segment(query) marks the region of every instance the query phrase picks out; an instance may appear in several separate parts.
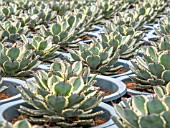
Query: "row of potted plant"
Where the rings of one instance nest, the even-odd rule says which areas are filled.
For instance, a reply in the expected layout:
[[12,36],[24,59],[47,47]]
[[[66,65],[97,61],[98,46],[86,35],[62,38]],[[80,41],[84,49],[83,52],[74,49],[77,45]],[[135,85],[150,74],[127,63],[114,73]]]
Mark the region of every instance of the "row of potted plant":
[[[80,1],[60,1],[56,2],[20,0],[14,1],[2,1],[0,5],[1,9],[0,18],[1,35],[0,58],[1,74],[3,78],[2,86],[0,90],[0,94],[8,93],[14,97],[9,98],[5,94],[6,98],[0,101],[0,110],[3,110],[0,114],[0,121],[7,122],[14,127],[21,127],[24,125],[30,127],[56,127],[80,127],[84,126],[113,127],[144,127],[146,126],[140,118],[138,113],[133,115],[135,122],[129,122],[129,118],[133,111],[129,111],[130,108],[138,109],[138,105],[141,100],[144,105],[147,102],[158,102],[162,100],[159,96],[157,101],[153,100],[149,100],[144,96],[132,97],[133,106],[130,107],[127,102],[123,100],[128,110],[124,110],[118,105],[114,105],[115,110],[110,106],[102,102],[109,102],[118,99],[127,93],[138,94],[130,89],[126,90],[126,85],[132,82],[125,83],[127,76],[133,72],[137,75],[130,77],[135,85],[135,89],[142,91],[140,94],[148,94],[148,92],[153,92],[153,86],[160,85],[166,85],[169,81],[169,70],[167,61],[169,53],[168,48],[169,40],[168,36],[169,18],[166,18],[161,21],[155,32],[160,36],[165,35],[160,42],[147,42],[143,40],[145,27],[141,27],[147,23],[156,23],[161,14],[166,14],[166,8],[167,4],[164,0],[150,2],[146,1],[142,2],[136,1],[108,1],[100,0],[98,3],[92,0]],[[98,31],[96,38],[88,38],[88,44],[84,41],[88,36],[89,31],[97,31],[91,27],[97,24],[105,25],[105,32]],[[161,120],[155,117],[150,118],[161,121],[166,122],[166,117],[161,115]],[[144,49],[136,58],[136,52],[142,45]],[[151,113],[158,114],[168,110],[166,105],[162,104],[167,108],[161,111]],[[121,122],[115,118],[111,121],[112,116],[121,117]],[[126,61],[135,57],[136,62],[132,62]],[[44,69],[41,64],[47,64]],[[15,118],[20,121],[15,124]],[[153,45],[150,47],[145,47],[148,45]],[[69,55],[69,58],[63,54]],[[160,127],[165,124],[159,124]],[[155,106],[150,103],[151,107]],[[21,119],[27,118],[26,121]],[[35,124],[39,126],[31,126]],[[5,77],[13,77],[11,78],[4,78]],[[16,81],[16,78],[21,79]],[[154,127],[154,124],[149,125]],[[121,77],[123,75],[125,79]]]

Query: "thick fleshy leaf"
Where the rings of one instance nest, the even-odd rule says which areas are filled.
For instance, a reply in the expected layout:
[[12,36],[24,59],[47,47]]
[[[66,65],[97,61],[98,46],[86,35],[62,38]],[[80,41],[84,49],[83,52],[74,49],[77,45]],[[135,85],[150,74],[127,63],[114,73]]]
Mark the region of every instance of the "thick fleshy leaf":
[[162,53],[159,57],[159,63],[163,65],[164,66],[166,70],[170,70],[170,58],[169,60],[170,56],[170,52],[164,52],[166,53]]
[[170,117],[170,111],[165,111],[161,114],[164,119],[166,123],[166,128],[169,128],[170,126],[170,119],[169,121]]
[[156,99],[153,99],[151,100],[146,103],[146,107],[148,111],[148,114],[158,114],[166,110],[166,108],[164,104],[160,101]]
[[71,95],[68,100],[69,103],[67,107],[71,107],[81,102],[85,97],[85,95],[81,94],[71,94]]
[[144,116],[139,119],[139,124],[141,128],[163,128],[165,123],[164,122],[162,118],[158,115],[153,114],[151,115]]
[[93,55],[88,57],[87,58],[86,60],[88,64],[92,69],[96,69],[97,67],[100,63],[100,57],[97,55]]
[[79,75],[82,71],[83,66],[81,61],[77,61],[73,63],[72,67],[72,71],[77,75]]
[[[31,124],[25,119],[23,120],[17,121],[13,126],[13,128],[32,128]],[[6,128],[8,128],[7,126]]]
[[162,74],[162,79],[165,80],[166,83],[170,82],[170,70],[165,70]]
[[145,115],[147,112],[144,105],[146,101],[148,101],[146,97],[144,96],[136,96],[132,97],[132,106],[133,108],[138,114]]
[[71,91],[73,87],[70,83],[62,81],[54,85],[53,93],[61,96],[66,96],[70,95]]
[[10,75],[14,75],[14,74],[19,68],[20,64],[16,61],[12,61],[8,60],[9,61],[6,61],[3,65],[6,72],[7,73]]
[[79,109],[88,110],[96,106],[93,105],[96,105],[98,102],[97,98],[93,97],[91,97],[89,98],[82,103],[79,108]]
[[158,60],[157,56],[156,52],[157,54],[157,49],[154,47],[148,47],[146,51],[146,54],[154,59],[155,62],[157,62],[157,58]]
[[165,69],[163,65],[156,63],[150,63],[148,67],[149,67],[149,71],[154,75],[158,77],[156,78],[161,78],[162,73]]
[[79,93],[84,87],[85,86],[84,83],[83,79],[80,77],[81,78],[77,77],[71,77],[69,81],[71,81],[69,82],[73,84],[73,93]]
[[58,35],[61,31],[62,28],[61,25],[56,23],[57,24],[52,24],[50,30],[51,28],[51,32],[54,34],[52,35]]
[[7,52],[7,55],[10,57],[12,61],[17,60],[18,56],[19,58],[20,53],[20,49],[16,47],[14,47],[10,48]]
[[63,96],[58,96],[50,94],[48,95],[47,95],[45,99],[46,99],[46,101],[50,107],[51,106],[53,109],[53,111],[60,113],[61,113],[64,108],[65,108],[68,103],[67,99]]

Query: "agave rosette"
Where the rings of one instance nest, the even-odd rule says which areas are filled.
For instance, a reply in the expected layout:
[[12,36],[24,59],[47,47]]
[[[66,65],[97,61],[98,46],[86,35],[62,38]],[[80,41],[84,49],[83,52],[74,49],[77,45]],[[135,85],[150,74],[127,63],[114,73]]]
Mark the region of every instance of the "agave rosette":
[[56,61],[51,65],[50,70],[51,72],[40,71],[36,73],[34,77],[36,81],[29,83],[30,88],[26,89],[22,87],[18,87],[21,93],[23,98],[28,104],[32,105],[35,109],[28,108],[21,105],[19,111],[24,114],[27,114],[27,117],[30,122],[38,124],[47,123],[53,124],[55,126],[67,127],[82,126],[90,126],[95,124],[93,118],[98,115],[103,113],[103,111],[92,112],[93,109],[103,100],[104,94],[95,90],[93,86],[95,82],[93,77],[89,82],[87,78],[90,73],[88,68],[83,68],[82,62],[74,62],[71,66],[69,63],[61,61]]
[[131,128],[147,128],[152,127],[163,128],[169,128],[170,124],[169,122],[170,114],[170,96],[166,94],[168,93],[169,95],[170,87],[170,83],[166,88],[161,86],[159,87],[155,87],[155,97],[151,98],[149,98],[146,96],[141,95],[135,96],[133,96],[130,100],[124,99],[123,100],[124,105],[118,104],[120,105],[114,105],[114,107],[120,119],[119,119],[115,117],[112,118],[116,125],[120,128],[126,128],[124,127]]
[[170,80],[168,76],[169,76],[170,70],[169,63],[170,63],[168,58],[170,57],[169,44],[170,41],[166,38],[163,38],[166,40],[163,40],[159,45],[159,49],[158,46],[153,46],[147,47],[144,51],[143,57],[137,56],[136,58],[136,62],[132,63],[134,67],[130,67],[131,69],[136,75],[135,77],[131,77],[133,81],[135,81],[139,87],[145,89],[143,90],[153,89],[154,86],[161,85],[166,85]]
[[31,76],[33,69],[37,68],[37,66],[41,63],[38,60],[38,56],[33,59],[32,58],[32,53],[31,55],[29,51],[16,47],[15,46],[10,48],[6,48],[3,44],[0,44],[0,64],[1,72],[2,76],[11,77],[24,77]]

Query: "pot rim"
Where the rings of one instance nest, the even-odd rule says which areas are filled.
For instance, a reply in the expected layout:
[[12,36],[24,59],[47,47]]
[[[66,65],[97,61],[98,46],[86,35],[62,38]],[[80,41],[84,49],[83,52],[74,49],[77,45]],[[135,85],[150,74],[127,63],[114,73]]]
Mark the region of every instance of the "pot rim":
[[[24,103],[25,103],[25,101],[21,99],[21,100],[14,101],[9,103],[4,104],[1,106],[0,107],[0,111],[1,109],[0,114],[0,122],[5,123],[7,123],[7,119],[6,121],[5,118],[3,116],[4,111],[5,111],[11,107],[16,106],[14,105],[18,105]],[[97,106],[100,107],[106,110],[110,113],[110,117],[114,116],[118,117],[118,114],[117,116],[116,112],[113,107],[105,103],[102,102]],[[106,128],[106,127],[114,125],[114,123],[111,118],[107,121],[107,122],[101,125],[93,127],[91,128]],[[12,126],[13,125],[9,122],[8,121],[8,125]]]
[[[130,89],[127,88],[127,92],[131,93],[135,95],[154,95],[152,93],[144,92],[142,92]],[[122,76],[118,78],[115,78],[123,82],[124,84],[123,80],[128,79],[130,79],[130,76],[137,76],[134,74],[127,76]]]
[[[115,84],[118,88],[118,90],[110,95],[104,97],[103,102],[107,102],[118,99],[119,98],[125,94],[126,94],[127,90],[126,85],[121,81],[115,78],[113,78],[106,76],[101,75],[97,75],[96,78],[97,78],[109,81]],[[97,74],[92,74],[90,75],[91,77],[95,75]]]
[[[129,68],[129,71],[126,72],[121,74],[115,75],[111,75],[108,77],[116,78],[127,75],[133,73]],[[123,63],[129,66],[133,66],[131,62],[127,60],[121,59],[120,58],[117,62]]]
[[[24,87],[25,88],[27,88],[27,85],[25,81],[19,79],[7,77],[2,77],[2,80],[5,81],[16,83]],[[18,94],[16,95],[6,99],[0,100],[0,105],[6,102],[9,102],[21,97],[21,94]]]

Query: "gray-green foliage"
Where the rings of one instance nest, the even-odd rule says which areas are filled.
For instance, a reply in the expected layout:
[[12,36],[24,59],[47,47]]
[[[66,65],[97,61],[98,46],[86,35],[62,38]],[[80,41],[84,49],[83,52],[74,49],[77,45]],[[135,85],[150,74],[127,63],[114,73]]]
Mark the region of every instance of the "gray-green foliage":
[[30,39],[26,38],[23,34],[21,37],[25,44],[25,48],[28,50],[33,50],[33,52],[35,55],[33,56],[37,57],[35,56],[40,56],[39,59],[41,61],[45,61],[43,62],[49,61],[57,57],[58,55],[59,54],[55,53],[58,49],[60,47],[55,44],[52,44],[52,43],[49,38],[44,39],[42,36],[35,35],[32,39],[28,38]]
[[164,37],[163,39],[162,37],[162,42],[160,42],[158,46],[152,46],[143,49],[143,57],[137,56],[136,58],[136,62],[132,63],[134,67],[130,67],[131,69],[137,76],[133,77],[131,77],[133,81],[135,81],[139,86],[139,87],[144,89],[145,90],[150,89],[148,88],[153,88],[153,86],[160,85],[165,85],[170,81],[169,77],[170,69],[170,62],[168,58],[170,57],[169,44],[170,40],[168,37]]
[[157,33],[162,36],[166,36],[164,35],[170,36],[170,14],[168,14],[164,19],[159,22],[159,25],[157,29],[156,30]]
[[43,126],[33,125],[32,125],[27,121],[29,120],[24,119],[22,120],[20,120],[14,123],[12,126],[8,125],[8,123],[5,124],[0,122],[0,127],[3,128],[43,128]]
[[19,77],[30,76],[32,74],[32,70],[37,67],[40,63],[37,59],[38,59],[38,56],[33,59],[32,58],[32,54],[27,50],[19,48],[15,46],[10,48],[6,48],[3,44],[0,44],[0,67],[2,76],[13,77]]
[[123,47],[124,46],[123,50],[121,50],[120,57],[121,58],[125,59],[129,59],[133,58],[136,53],[136,50],[141,47],[144,43],[144,41],[141,41],[145,34],[141,31],[137,31],[132,27],[128,27],[125,25],[116,25],[110,22],[107,22],[106,25],[106,33],[114,33],[114,36],[109,37],[111,38],[115,41],[114,48],[116,44],[117,41],[119,45]]
[[0,41],[3,43],[7,42],[8,44],[8,42],[12,43],[16,43],[20,38],[20,34],[27,34],[27,29],[28,31],[27,27],[21,27],[21,22],[16,22],[4,21],[6,22],[1,22],[0,25],[0,39],[1,37]]
[[[16,122],[12,125],[12,128],[43,128],[44,126],[37,125],[33,125],[26,119],[22,119],[24,120],[20,120]],[[11,128],[10,126],[9,128]]]
[[75,62],[71,65],[70,63],[59,60],[52,64],[50,68],[50,72],[40,71],[36,73],[34,77],[35,81],[28,83],[29,88],[28,89],[21,87],[19,87],[22,97],[25,101],[36,109],[26,108],[28,107],[21,106],[19,110],[21,113],[26,114],[29,121],[38,124],[52,124],[55,126],[67,127],[82,126],[90,126],[95,124],[93,118],[98,115],[103,113],[103,111],[92,112],[93,108],[94,108],[103,100],[104,94],[95,90],[93,86],[95,82],[93,77],[89,82],[87,78],[90,74],[89,68],[84,68],[80,61]]
[[123,101],[124,105],[119,104],[114,105],[114,107],[120,119],[119,119],[115,117],[112,118],[113,120],[119,128],[149,128],[153,127],[158,128],[169,128],[170,126],[169,117],[170,119],[170,96],[168,95],[169,93],[170,83],[166,88],[161,86],[159,87],[155,87],[155,97],[151,98],[149,98],[146,96],[139,95],[137,96],[133,96],[132,99],[128,100],[124,99]]
[[109,75],[113,75],[118,73],[116,72],[122,68],[122,66],[115,67],[115,65],[118,60],[119,59],[121,50],[126,49],[126,47],[125,46],[120,44],[119,39],[119,37],[112,38],[114,35],[114,33],[109,34],[111,35],[102,35],[100,39],[93,39],[93,43],[91,44],[80,44],[79,46],[79,50],[71,50],[70,48],[69,52],[71,53],[72,58],[76,61],[82,61],[84,65],[88,65],[91,68],[92,72],[102,74]]
[[81,37],[84,31],[84,27],[83,29],[82,26],[84,20],[84,16],[81,14],[79,14],[75,16],[73,15],[68,15],[63,18],[61,16],[57,16],[57,21],[56,23],[52,23],[50,27],[48,28],[47,28],[44,26],[41,27],[40,31],[44,37],[52,36],[52,43],[55,44],[59,45],[62,50],[66,50],[67,47],[73,48],[77,47],[77,42],[80,41],[79,37]]

